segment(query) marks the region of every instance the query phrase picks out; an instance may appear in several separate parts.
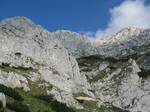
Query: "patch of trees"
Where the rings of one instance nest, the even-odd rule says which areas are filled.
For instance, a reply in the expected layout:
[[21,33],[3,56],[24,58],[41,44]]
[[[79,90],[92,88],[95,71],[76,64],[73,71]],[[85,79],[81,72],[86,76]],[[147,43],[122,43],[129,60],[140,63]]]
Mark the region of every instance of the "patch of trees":
[[29,107],[25,105],[20,102],[16,101],[12,102],[14,103],[7,103],[7,108],[11,109],[9,110],[14,110],[16,112],[30,112],[29,108],[27,108]]
[[74,112],[76,111],[72,108],[69,108],[66,104],[58,102],[59,101],[54,100],[53,96],[49,95],[42,95],[38,96],[34,96],[37,98],[46,102],[50,104],[53,111],[54,110],[56,112]]
[[16,91],[13,89],[9,87],[3,86],[5,85],[0,84],[0,92],[1,92],[8,96],[13,98],[14,99],[19,101],[23,101],[23,99],[21,95]]

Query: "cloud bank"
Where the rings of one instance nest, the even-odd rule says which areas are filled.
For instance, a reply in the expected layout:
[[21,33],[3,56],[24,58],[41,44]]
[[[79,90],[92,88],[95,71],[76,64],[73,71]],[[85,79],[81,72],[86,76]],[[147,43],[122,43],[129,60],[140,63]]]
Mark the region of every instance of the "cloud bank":
[[133,1],[129,0],[125,0],[123,3],[118,6],[117,6],[110,10],[111,18],[106,29],[102,30],[99,29],[96,33],[96,38],[100,38],[105,37],[117,32],[122,29],[126,27],[133,27],[146,28],[150,28],[150,5],[146,5],[144,1],[145,0],[135,0]]

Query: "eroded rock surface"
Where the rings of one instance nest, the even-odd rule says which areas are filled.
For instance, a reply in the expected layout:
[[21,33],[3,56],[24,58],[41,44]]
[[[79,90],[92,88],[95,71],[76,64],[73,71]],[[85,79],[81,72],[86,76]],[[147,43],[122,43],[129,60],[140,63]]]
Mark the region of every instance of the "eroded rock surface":
[[[81,107],[79,103],[73,98],[72,93],[79,91],[83,91],[88,93],[87,89],[91,87],[86,80],[86,76],[81,76],[79,70],[78,65],[74,57],[61,45],[59,41],[52,36],[49,32],[45,30],[41,27],[36,25],[26,18],[22,17],[14,17],[0,22],[0,83],[13,88],[18,87],[23,87],[26,91],[30,90],[28,83],[31,81],[37,81],[35,82],[41,81],[46,82],[50,85],[52,85],[52,89],[47,91],[52,94],[58,101],[66,103],[70,106]],[[67,97],[69,98],[64,101]],[[53,91],[55,87],[55,92]]]
[[102,59],[99,57],[90,56],[92,57],[87,57],[78,59],[79,64],[81,72],[81,74],[83,74],[87,77],[96,98],[99,102],[99,105],[106,104],[104,103],[109,104],[108,103],[116,107],[121,108],[128,111],[135,112],[148,112],[149,110],[150,102],[149,104],[148,100],[150,97],[149,90],[148,88],[150,87],[148,81],[149,83],[149,78],[143,78],[138,75],[142,72],[135,60],[131,59],[127,60],[104,59]]

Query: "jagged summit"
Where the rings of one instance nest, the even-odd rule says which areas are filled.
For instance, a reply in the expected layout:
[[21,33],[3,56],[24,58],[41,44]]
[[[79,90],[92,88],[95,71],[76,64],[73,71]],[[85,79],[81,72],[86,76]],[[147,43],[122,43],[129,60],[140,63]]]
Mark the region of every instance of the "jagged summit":
[[[65,103],[68,105],[76,106],[80,108],[83,108],[75,99],[72,94],[75,92],[82,90],[88,92],[89,85],[86,80],[85,76],[80,76],[79,68],[75,59],[72,55],[70,55],[66,49],[62,45],[59,40],[56,40],[54,35],[43,28],[36,25],[28,19],[24,17],[16,17],[4,20],[0,24],[1,28],[0,29],[0,84],[4,84],[6,86],[14,88],[18,87],[22,87],[25,91],[29,91],[31,87],[29,84],[30,81],[38,84],[35,86],[39,87],[40,84],[44,87],[47,94],[52,94],[55,98],[61,102]],[[45,88],[52,86],[54,86],[49,90]],[[20,70],[20,68],[25,71],[19,72],[15,72]],[[2,70],[7,66],[7,71]],[[28,70],[31,70],[29,74]]]
[[112,44],[112,43],[124,41],[128,39],[133,38],[141,34],[144,30],[144,29],[133,27],[127,27],[123,29],[117,33],[112,35],[113,36],[111,36],[104,38],[101,39],[101,38],[96,39],[94,42],[97,46],[107,44]]
[[[57,30],[54,32],[51,33],[57,34],[61,34],[65,35],[60,38],[72,38],[79,40],[83,40],[81,39],[86,40],[87,40],[87,37],[83,35],[80,34],[80,33],[68,30],[60,29],[62,30]],[[76,38],[74,38],[74,37],[75,37]]]
[[149,33],[150,32],[149,30],[133,27],[128,27],[121,30],[121,31],[108,38],[100,39],[98,39],[94,41],[90,41],[87,37],[77,33],[69,31],[61,30],[54,32],[53,33],[53,37],[54,37],[61,41],[61,42],[66,49],[76,57],[83,57],[92,55],[96,55],[108,57],[118,58],[125,57],[135,54],[140,54],[148,51],[143,50],[143,47],[148,48],[149,43],[150,45],[149,38],[150,38]]
[[30,29],[28,28],[38,26],[36,25],[29,19],[25,17],[21,16],[16,16],[18,17],[13,17],[6,19],[5,19],[1,21],[0,22],[0,27],[5,27],[3,26],[10,27],[14,27],[20,29]]
[[61,42],[66,49],[76,57],[86,56],[94,54],[95,50],[92,45],[91,41],[88,39],[89,38],[78,33],[66,30],[59,30],[55,32],[52,32],[53,36],[54,37],[58,39],[60,42],[61,40]]

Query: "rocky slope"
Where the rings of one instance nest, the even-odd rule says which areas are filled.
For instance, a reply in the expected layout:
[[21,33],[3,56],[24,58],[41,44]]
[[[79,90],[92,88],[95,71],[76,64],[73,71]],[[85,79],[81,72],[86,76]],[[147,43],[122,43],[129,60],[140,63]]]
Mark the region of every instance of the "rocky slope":
[[120,59],[121,58],[125,58],[130,57],[135,55],[138,56],[142,55],[148,52],[149,48],[149,43],[150,43],[149,39],[150,37],[149,35],[150,31],[148,29],[144,30],[145,29],[131,28],[126,28],[124,29],[118,33],[114,35],[110,38],[107,39],[107,38],[102,41],[100,45],[99,42],[96,41],[96,44],[95,44],[98,48],[99,53],[97,53],[106,57],[111,57]]
[[149,74],[150,74],[149,70],[150,70],[149,56],[150,36],[150,31],[149,29],[143,30],[145,29],[131,28],[125,28],[118,33],[109,38],[101,39],[97,40],[91,44],[94,49],[95,49],[93,54],[88,56],[87,54],[77,59],[80,66],[80,72],[87,77],[88,81],[91,85],[92,90],[96,98],[99,102],[99,105],[104,104],[102,103],[110,104],[116,107],[121,108],[128,111],[135,112],[149,112],[150,102],[149,104],[150,96],[150,81],[149,83],[150,78]]
[[59,30],[55,32],[52,32],[53,36],[54,37],[58,39],[60,42],[61,40],[62,45],[71,53],[77,58],[91,55],[95,54],[97,52],[95,47],[93,46],[91,42],[87,37],[82,35],[78,33],[65,30]]
[[[84,48],[83,47],[84,55],[80,52],[75,53],[79,55],[74,55],[77,59],[80,66],[80,72],[87,77],[88,81],[91,85],[91,87],[94,92],[96,99],[99,99],[99,105],[106,102],[116,107],[124,109],[133,112],[149,112],[149,108],[150,104],[149,102],[150,96],[150,85],[149,81],[150,79],[149,74],[150,66],[149,59],[150,29],[129,28],[125,28],[118,33],[110,37],[102,39],[98,39],[95,41]],[[70,53],[74,54],[74,50],[72,49],[71,44],[76,42],[76,38],[80,37],[73,34],[74,36],[69,35],[64,38],[68,38],[71,37],[72,41],[64,40],[59,39],[64,43],[65,48],[68,49]],[[73,46],[73,48],[79,48],[83,45],[88,41],[87,37],[85,43],[81,40],[82,44],[78,44],[77,46]],[[92,52],[88,51],[88,54],[86,51],[89,47],[92,48]],[[80,35],[82,38],[84,37]],[[68,46],[65,45],[68,44]]]
[[93,56],[89,56],[91,57],[87,57],[78,59],[79,64],[80,68],[81,74],[86,75],[88,79],[88,81],[91,85],[92,90],[98,102],[99,105],[106,104],[112,105],[119,108],[132,112],[148,112],[150,108],[150,102],[149,104],[150,98],[150,92],[149,94],[150,88],[150,83],[149,81],[150,77],[148,76],[149,72],[145,74],[145,71],[140,69],[135,60],[131,59],[127,60],[122,60],[110,59],[112,58],[104,59],[99,57]]
[[16,17],[2,21],[1,20],[0,27],[0,84],[3,84],[8,87],[17,88],[22,88],[26,91],[30,91],[31,88],[29,82],[37,83],[37,87],[40,86],[45,86],[47,94],[53,94],[54,98],[61,102],[65,103],[69,106],[77,107],[79,108],[83,108],[73,97],[73,93],[79,92],[81,91],[90,94],[87,89],[90,89],[90,86],[86,80],[86,77],[80,75],[78,64],[73,56],[67,52],[67,50],[61,45],[59,41],[54,38],[50,33],[39,26],[37,26],[27,19],[23,17]]
[[[111,37],[103,39],[97,40],[95,42],[91,42],[88,38],[75,32],[61,30],[54,32],[49,32],[38,25],[36,25],[30,20],[24,17],[13,17],[15,18],[6,19],[0,22],[0,91],[6,95],[8,112],[14,110],[18,112],[13,104],[21,105],[21,107],[26,107],[29,111],[34,112],[85,112],[149,112],[150,108],[150,78],[149,74],[150,68],[149,46],[150,42],[150,30],[147,30],[135,28],[126,28]],[[13,91],[15,95],[10,94],[10,91]],[[18,100],[21,100],[21,104],[18,104]],[[69,109],[73,107],[74,109]],[[23,112],[28,112],[27,110]]]

